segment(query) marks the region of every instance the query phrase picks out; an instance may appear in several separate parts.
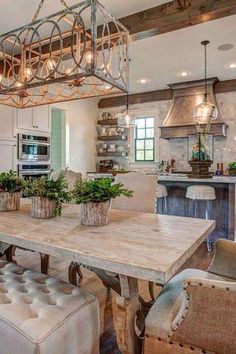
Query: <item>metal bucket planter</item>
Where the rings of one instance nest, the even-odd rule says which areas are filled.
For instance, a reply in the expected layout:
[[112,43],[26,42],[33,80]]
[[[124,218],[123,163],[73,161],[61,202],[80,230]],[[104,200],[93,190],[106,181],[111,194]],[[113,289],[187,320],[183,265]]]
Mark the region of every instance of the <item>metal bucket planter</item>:
[[54,200],[49,200],[48,198],[40,197],[32,197],[32,203],[31,216],[36,218],[47,219],[54,218],[55,216],[56,201]]
[[81,223],[82,225],[91,226],[104,226],[108,224],[109,222],[109,217],[108,213],[110,206],[110,201],[106,201],[108,202],[94,203],[91,202],[87,203],[82,203],[81,206]]
[[20,209],[20,192],[8,193],[10,192],[0,192],[0,211],[5,212],[7,212],[16,211]]

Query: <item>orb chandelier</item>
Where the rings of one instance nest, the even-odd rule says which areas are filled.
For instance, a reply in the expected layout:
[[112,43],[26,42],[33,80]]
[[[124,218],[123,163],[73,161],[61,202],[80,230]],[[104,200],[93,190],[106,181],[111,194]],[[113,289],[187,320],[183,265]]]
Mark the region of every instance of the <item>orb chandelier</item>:
[[205,46],[204,47],[204,59],[205,63],[204,68],[204,81],[205,89],[204,98],[202,102],[198,105],[196,107],[193,114],[193,118],[196,124],[197,130],[197,131],[202,132],[209,132],[210,130],[211,123],[212,121],[217,119],[218,113],[217,107],[208,100],[207,81],[207,46],[210,42],[206,40],[201,42],[201,45]]
[[96,0],[85,0],[69,8],[64,0],[60,0],[65,9],[42,19],[38,19],[40,11],[44,4],[45,0],[41,0],[31,23],[11,31],[0,36],[0,104],[6,105],[18,108],[23,108],[84,98],[127,92],[129,63],[128,56],[128,30],[108,12],[101,3]]

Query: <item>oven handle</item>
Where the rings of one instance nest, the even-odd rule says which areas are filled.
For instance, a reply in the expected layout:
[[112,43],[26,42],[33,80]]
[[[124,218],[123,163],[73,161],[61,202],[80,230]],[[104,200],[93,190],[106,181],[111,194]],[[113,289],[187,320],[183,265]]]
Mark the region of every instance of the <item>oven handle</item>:
[[32,171],[28,170],[19,170],[19,174],[24,175],[31,175],[46,174],[50,174],[51,171],[49,170],[36,170]]
[[19,140],[19,143],[22,145],[34,145],[38,146],[42,145],[43,146],[50,146],[50,143],[46,142],[39,142],[27,140]]

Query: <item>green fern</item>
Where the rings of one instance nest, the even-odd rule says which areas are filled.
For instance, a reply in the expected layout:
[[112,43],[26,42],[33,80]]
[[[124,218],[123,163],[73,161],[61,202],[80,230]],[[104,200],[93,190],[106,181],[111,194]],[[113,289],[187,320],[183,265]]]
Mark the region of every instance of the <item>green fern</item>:
[[62,207],[62,203],[71,201],[71,194],[68,189],[68,184],[65,178],[65,173],[61,173],[56,180],[52,179],[53,180],[49,180],[45,177],[38,178],[31,178],[25,182],[24,193],[25,197],[42,197],[47,198],[50,200],[56,200],[56,206],[54,216],[61,216]]
[[92,202],[95,203],[105,202],[120,196],[124,196],[130,199],[133,195],[133,191],[126,189],[122,183],[113,183],[111,179],[107,178],[102,178],[98,180],[81,180],[76,183],[73,193],[73,197],[74,197],[77,204]]
[[19,192],[23,189],[24,185],[24,180],[21,178],[17,176],[17,173],[11,170],[8,172],[4,172],[0,173],[0,192],[8,192],[10,193]]

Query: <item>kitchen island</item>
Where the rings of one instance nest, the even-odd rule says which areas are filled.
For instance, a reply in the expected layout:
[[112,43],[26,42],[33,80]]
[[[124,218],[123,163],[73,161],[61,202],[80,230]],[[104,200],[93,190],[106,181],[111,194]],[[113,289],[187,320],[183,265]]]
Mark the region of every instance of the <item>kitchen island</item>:
[[[236,196],[235,191],[236,181],[236,177],[222,176],[215,176],[212,178],[203,179],[189,178],[186,176],[181,176],[173,174],[171,175],[158,177],[158,183],[165,185],[168,191],[167,206],[168,210],[167,214],[179,216],[189,216],[193,217],[192,201],[185,197],[187,187],[193,185],[209,185],[215,188],[216,194],[216,200],[211,203],[211,218],[216,219],[216,228],[212,235],[213,240],[220,238],[227,238],[234,241],[236,238],[235,226],[236,218],[235,212]],[[201,200],[198,204],[198,217],[205,218],[205,204]],[[156,211],[161,212],[161,207],[158,202]]]

